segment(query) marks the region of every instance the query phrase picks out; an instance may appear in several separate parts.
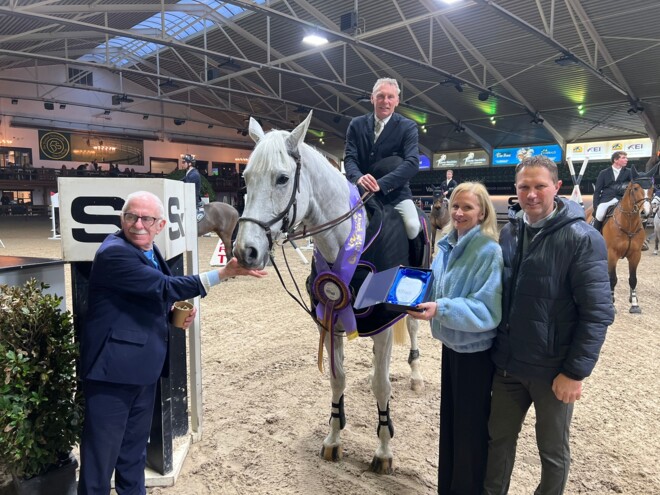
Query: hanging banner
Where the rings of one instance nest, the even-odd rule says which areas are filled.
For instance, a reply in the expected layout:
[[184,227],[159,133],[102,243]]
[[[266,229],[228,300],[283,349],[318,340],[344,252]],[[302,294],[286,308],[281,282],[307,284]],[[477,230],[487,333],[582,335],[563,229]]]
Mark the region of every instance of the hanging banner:
[[570,144],[567,145],[566,158],[579,159],[589,158],[591,160],[610,160],[613,153],[617,151],[621,151],[626,152],[629,158],[646,158],[653,155],[653,150],[651,138],[641,138],[637,139],[617,140]]
[[530,146],[517,148],[498,148],[493,150],[493,165],[516,165],[526,158],[533,156],[543,155],[557,163],[562,162],[562,148],[557,144],[553,145]]
[[426,155],[420,154],[419,157],[419,170],[430,170],[431,167],[430,160]]
[[39,155],[41,160],[64,161],[71,161],[71,142],[70,133],[59,132],[55,131],[50,131],[38,130],[39,144]]
[[489,155],[483,149],[475,149],[471,150],[466,150],[457,152],[437,153],[433,155],[433,169],[441,169],[465,167],[487,166],[490,165]]

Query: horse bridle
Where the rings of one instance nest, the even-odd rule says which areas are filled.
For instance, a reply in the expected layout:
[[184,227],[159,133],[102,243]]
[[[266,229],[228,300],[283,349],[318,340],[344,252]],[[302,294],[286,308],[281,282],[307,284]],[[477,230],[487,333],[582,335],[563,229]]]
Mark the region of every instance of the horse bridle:
[[351,217],[357,210],[364,206],[364,203],[374,194],[369,192],[365,193],[357,204],[352,208],[341,216],[308,230],[304,225],[299,231],[294,228],[290,228],[289,210],[293,207],[293,214],[292,218],[295,219],[297,212],[297,192],[299,192],[299,184],[301,168],[301,158],[299,152],[292,150],[287,150],[288,155],[293,158],[296,164],[296,168],[293,187],[291,196],[287,205],[281,212],[268,222],[264,222],[254,218],[246,217],[239,218],[239,222],[252,222],[258,225],[264,229],[269,243],[269,252],[273,247],[273,237],[270,227],[280,220],[283,220],[279,233],[286,235],[285,242],[313,236],[319,233],[334,227]]
[[283,220],[282,225],[279,232],[286,233],[289,231],[289,211],[293,206],[293,214],[292,218],[296,219],[297,209],[297,192],[299,192],[299,184],[301,168],[301,161],[300,154],[295,150],[287,150],[288,155],[295,160],[296,168],[292,193],[287,205],[281,212],[268,222],[264,222],[255,218],[245,217],[238,218],[239,223],[244,222],[252,222],[258,225],[264,229],[269,243],[269,251],[272,250],[273,242],[272,233],[270,227],[279,221]]

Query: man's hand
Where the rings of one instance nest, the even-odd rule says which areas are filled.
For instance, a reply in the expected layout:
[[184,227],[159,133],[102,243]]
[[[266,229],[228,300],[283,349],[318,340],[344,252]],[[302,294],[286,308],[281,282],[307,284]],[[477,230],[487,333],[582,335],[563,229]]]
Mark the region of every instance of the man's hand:
[[193,308],[190,314],[184,321],[182,328],[186,331],[190,326],[194,320],[195,317],[197,313],[197,309],[194,305]]
[[357,184],[367,191],[374,193],[380,191],[380,187],[376,179],[370,174],[366,174],[358,179]]
[[573,403],[581,398],[582,388],[582,381],[572,379],[561,373],[553,379],[552,390],[557,399],[567,404]]
[[227,265],[218,269],[218,273],[221,280],[238,276],[249,275],[257,278],[261,278],[267,275],[266,270],[249,269],[239,265],[237,260],[234,256],[227,264]]

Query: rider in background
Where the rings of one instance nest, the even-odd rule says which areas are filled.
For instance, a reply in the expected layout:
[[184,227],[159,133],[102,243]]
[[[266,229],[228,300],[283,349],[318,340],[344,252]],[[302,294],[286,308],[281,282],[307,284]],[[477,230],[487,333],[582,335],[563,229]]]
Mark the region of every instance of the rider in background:
[[609,206],[617,203],[622,197],[625,190],[625,183],[632,181],[632,176],[631,171],[625,168],[628,162],[627,153],[619,151],[613,153],[611,158],[612,166],[601,171],[597,177],[593,199],[594,228],[601,232],[603,220]]
[[442,182],[440,188],[442,191],[444,197],[448,199],[451,195],[455,187],[458,185],[456,180],[453,179],[453,170],[446,170],[446,180]]
[[201,199],[201,177],[199,172],[195,166],[195,160],[193,156],[189,154],[183,155],[183,161],[186,167],[186,173],[182,180],[185,183],[191,183],[195,185],[195,192],[196,204],[198,211],[197,218],[198,222],[203,216],[203,203]]

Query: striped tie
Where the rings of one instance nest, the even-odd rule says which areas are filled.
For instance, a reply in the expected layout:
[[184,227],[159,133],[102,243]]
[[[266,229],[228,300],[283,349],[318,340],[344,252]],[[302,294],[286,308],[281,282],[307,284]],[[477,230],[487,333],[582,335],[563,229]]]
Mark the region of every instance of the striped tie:
[[381,120],[377,119],[376,118],[375,127],[375,140],[377,140],[381,132],[383,127],[383,123]]

